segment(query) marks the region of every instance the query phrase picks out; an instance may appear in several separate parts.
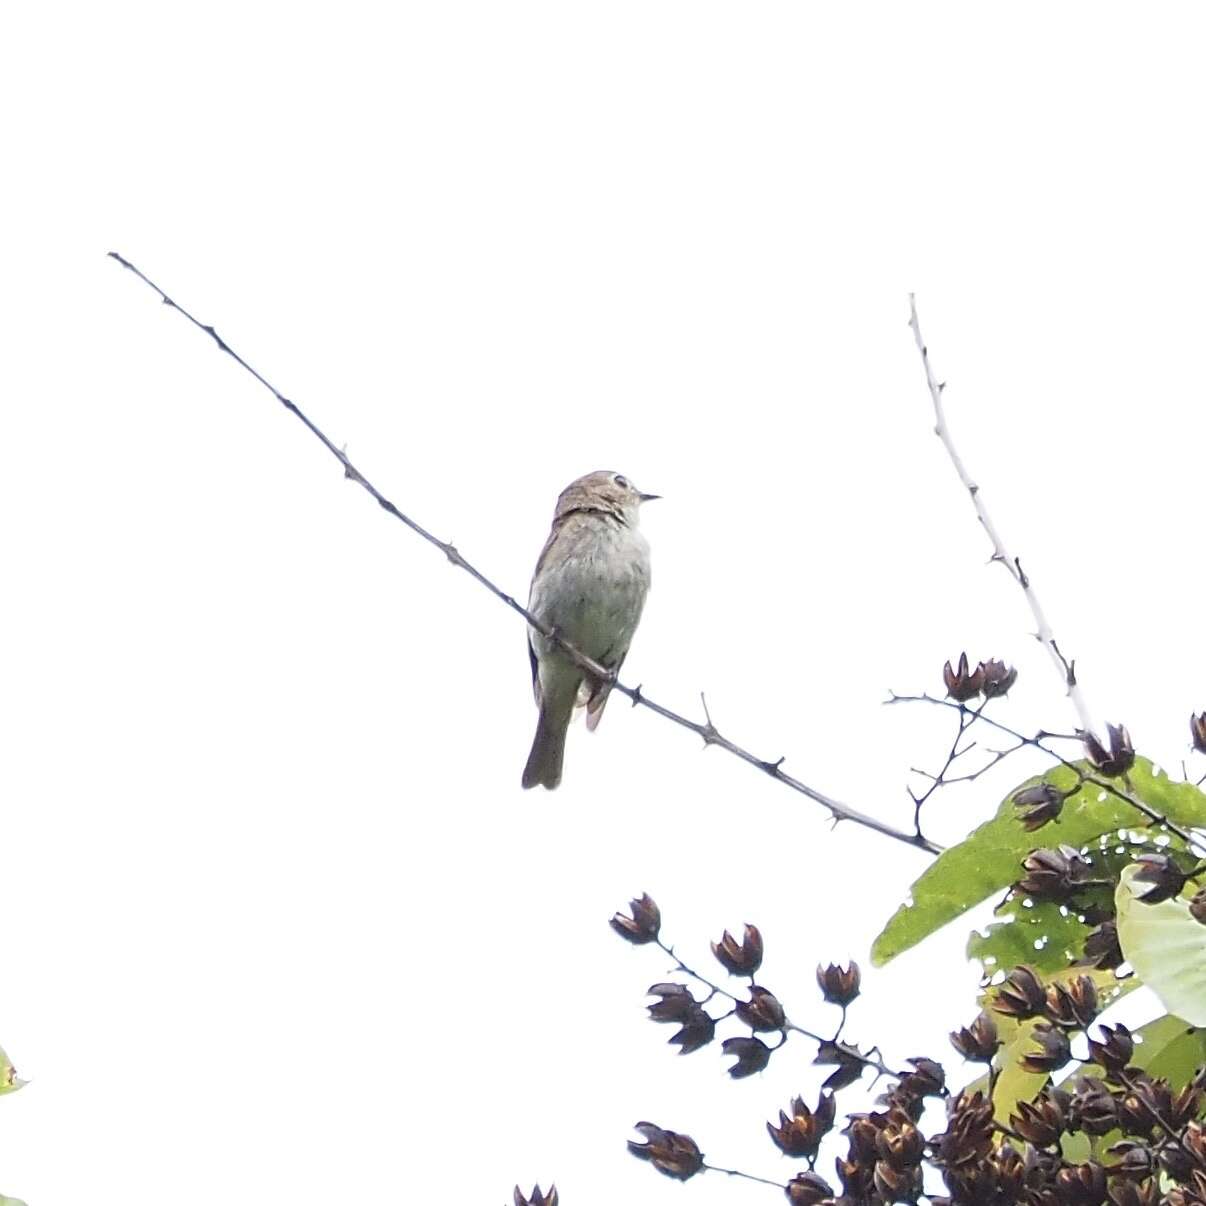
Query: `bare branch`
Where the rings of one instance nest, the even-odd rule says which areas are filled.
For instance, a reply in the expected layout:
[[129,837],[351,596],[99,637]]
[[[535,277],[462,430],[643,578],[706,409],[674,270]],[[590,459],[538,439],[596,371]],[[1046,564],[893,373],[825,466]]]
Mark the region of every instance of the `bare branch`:
[[1010,749],[1001,752],[973,778],[1021,748],[1028,747],[1036,749],[1077,774],[1082,784],[1092,785],[1128,804],[1145,817],[1152,824],[1164,827],[1168,832],[1181,839],[1192,852],[1202,848],[1202,840],[1189,830],[1175,823],[1130,791],[1112,781],[1097,774],[1086,772],[1083,766],[1054,750],[1047,742],[1052,739],[1081,741],[1079,737],[1053,733],[1042,730],[1034,736],[1029,736],[987,715],[980,709],[970,709],[964,704],[953,700],[940,698],[925,693],[918,695],[900,695],[892,692],[886,703],[923,703],[956,710],[963,717],[973,715],[975,719],[1014,739],[1017,744]]
[[315,436],[341,465],[346,477],[361,486],[380,507],[441,552],[454,565],[462,569],[538,631],[557,644],[577,666],[641,706],[700,737],[706,745],[716,745],[785,786],[825,807],[835,821],[847,821],[935,855],[943,848],[920,834],[907,832],[842,803],[782,771],[782,758],[773,762],[759,757],[718,732],[705,712],[704,722],[694,721],[647,697],[641,686],[629,687],[618,681],[614,672],[584,655],[538,619],[467,560],[451,543],[444,542],[396,507],[352,463],[344,450],[337,446],[294,402],[285,396],[222,339],[212,325],[203,324],[120,254],[111,251],[108,255],[139,278],[169,306],[214,340],[217,346],[263,386]]
[[954,443],[947,423],[943,401],[944,384],[936,379],[920,329],[914,294],[910,294],[910,326],[920,353],[935,413],[935,433],[942,442],[962,484],[968,492],[979,520],[993,545],[992,560],[1003,564],[1024,593],[1037,627],[1036,637],[1048,652],[1079,718],[1080,727],[1087,732],[1093,732],[1092,717],[1077,679],[1074,659],[1068,660],[1060,650],[1029,575],[1023,571],[1020,560],[1010,554],[986,507],[980,488],[971,477]]

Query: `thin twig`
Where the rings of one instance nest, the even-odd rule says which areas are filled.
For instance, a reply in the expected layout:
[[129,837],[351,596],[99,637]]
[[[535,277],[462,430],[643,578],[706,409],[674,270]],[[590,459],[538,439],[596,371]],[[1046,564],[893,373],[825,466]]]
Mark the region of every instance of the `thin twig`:
[[444,554],[452,564],[462,569],[538,631],[557,644],[578,667],[641,706],[702,738],[706,746],[714,745],[753,766],[781,784],[825,807],[836,822],[848,821],[931,854],[941,853],[942,847],[916,833],[908,833],[838,801],[782,771],[782,757],[776,761],[762,759],[718,732],[705,711],[705,722],[694,721],[647,697],[640,685],[632,688],[618,681],[615,671],[607,668],[580,652],[472,565],[452,544],[441,540],[396,507],[352,464],[345,451],[335,445],[295,402],[284,395],[221,338],[213,326],[203,324],[117,251],[108,255],[139,278],[169,306],[214,340],[215,344],[264,387],[313,434],[342,466],[346,477],[361,486],[380,507]]
[[980,488],[970,475],[954,443],[947,423],[943,401],[944,382],[939,382],[934,374],[926,345],[921,334],[914,295],[910,294],[910,326],[920,353],[935,413],[935,433],[943,444],[962,484],[969,494],[979,520],[993,545],[992,560],[1002,564],[1022,589],[1037,626],[1036,638],[1046,648],[1076,710],[1081,728],[1087,732],[1093,732],[1092,718],[1077,678],[1075,660],[1068,660],[1060,649],[1030,578],[1023,570],[1019,559],[1010,555],[986,507]]
[[782,1190],[786,1189],[786,1184],[737,1170],[725,1168],[705,1163],[702,1167],[705,1170],[766,1185],[772,1186]]
[[[1080,740],[1066,735],[1040,731],[1036,736],[1028,736],[977,709],[975,713],[977,719],[1012,738],[1017,742],[1016,746],[1004,752],[988,766],[994,765],[1004,757],[1024,747],[1034,748],[1076,773],[1082,784],[1093,785],[1133,807],[1153,824],[1162,826],[1170,833],[1181,839],[1192,852],[1202,848],[1202,839],[1175,823],[1134,794],[1102,776],[1086,772],[1080,764],[1066,757],[1046,744],[1047,739]],[[899,695],[892,691],[886,703],[924,703],[957,710],[963,715],[974,711],[961,702],[941,698],[924,693],[920,695]]]

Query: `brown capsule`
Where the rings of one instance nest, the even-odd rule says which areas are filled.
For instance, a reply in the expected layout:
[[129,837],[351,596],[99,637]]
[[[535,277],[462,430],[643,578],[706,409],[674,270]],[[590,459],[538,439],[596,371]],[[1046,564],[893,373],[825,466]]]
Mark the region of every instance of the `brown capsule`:
[[1019,821],[1027,832],[1032,832],[1052,821],[1057,820],[1068,796],[1050,783],[1041,783],[1017,792],[1011,799],[1018,812]]
[[1099,773],[1107,777],[1118,777],[1130,770],[1135,760],[1135,751],[1128,731],[1125,726],[1106,724],[1110,748],[1107,750],[1093,732],[1081,730],[1080,734],[1087,759]]
[[876,1163],[874,1171],[874,1185],[881,1199],[886,1202],[914,1202],[922,1191],[923,1185],[922,1170],[920,1166],[910,1166],[903,1168],[895,1168],[886,1161],[881,1160]]
[[[1192,1120],[1196,1119],[1201,1114],[1204,1094],[1202,1087],[1191,1080],[1180,1091],[1172,1101],[1166,1117],[1173,1129],[1180,1131]],[[1206,1160],[1202,1166],[1206,1167]]]
[[636,1157],[649,1161],[663,1174],[684,1181],[702,1170],[704,1159],[695,1141],[688,1136],[663,1129],[649,1122],[640,1122],[634,1127],[644,1138],[645,1142],[628,1141],[628,1150]]
[[1190,716],[1191,741],[1193,746],[1198,752],[1206,753],[1206,712]]
[[735,1013],[739,1020],[753,1030],[763,1032],[782,1030],[786,1022],[785,1012],[780,1002],[770,991],[754,984],[750,989],[750,997],[748,1001],[736,1002]]
[[1112,1206],[1159,1206],[1162,1194],[1157,1180],[1153,1179],[1144,1184],[1138,1184],[1125,1180],[1115,1180],[1109,1185],[1109,1200]]
[[1021,1020],[1039,1015],[1043,1012],[1046,1002],[1044,987],[1036,972],[1028,965],[1023,964],[1014,968],[1010,974],[997,988],[991,1002],[991,1007],[995,1012]]
[[[865,1165],[874,1162],[877,1150],[877,1137],[883,1121],[883,1115],[852,1114],[843,1133],[849,1138],[849,1159],[855,1163]],[[880,1125],[874,1120],[880,1118]]]
[[853,961],[844,969],[836,964],[818,965],[816,975],[818,984],[826,1001],[845,1008],[859,996],[861,981],[861,973],[858,964]]
[[1137,1069],[1127,1069],[1130,1086],[1117,1097],[1117,1107],[1119,1128],[1124,1134],[1150,1138],[1160,1129],[1159,1119],[1166,1118],[1171,1102],[1171,1092],[1166,1081],[1151,1079]]
[[769,1135],[782,1152],[791,1157],[812,1159],[816,1155],[822,1141],[833,1125],[836,1111],[835,1099],[832,1094],[821,1093],[816,1111],[809,1109],[801,1097],[794,1098],[790,1104],[791,1116],[780,1110],[778,1127],[770,1122],[766,1124]]
[[1111,920],[1101,924],[1086,936],[1084,944],[1084,956],[1086,961],[1101,970],[1112,970],[1120,966],[1125,960],[1119,943],[1116,922]]
[[915,1124],[911,1121],[901,1120],[882,1129],[877,1136],[877,1152],[881,1159],[897,1170],[907,1169],[920,1163],[925,1151],[925,1138]]
[[1114,1096],[1100,1078],[1084,1076],[1078,1079],[1070,1099],[1068,1114],[1070,1127],[1091,1136],[1100,1137],[1117,1128],[1117,1106]]
[[1206,1129],[1201,1121],[1190,1121],[1183,1129],[1181,1136],[1181,1145],[1192,1157],[1199,1169],[1206,1170]]
[[995,1022],[989,1014],[982,1011],[970,1025],[950,1034],[950,1040],[955,1049],[966,1059],[976,1062],[991,1063],[999,1044],[998,1031]]
[[814,1063],[819,1066],[834,1066],[835,1070],[824,1082],[824,1088],[835,1091],[850,1085],[860,1078],[866,1065],[866,1061],[856,1047],[844,1042],[825,1040],[819,1044]]
[[993,1105],[981,1092],[969,1093],[965,1091],[947,1101],[947,1129],[931,1141],[935,1162],[943,1168],[962,1167],[985,1158],[992,1149],[994,1132]]
[[686,1054],[696,1051],[712,1041],[715,1034],[715,1021],[698,1005],[694,1005],[682,1019],[682,1028],[672,1036],[669,1043],[680,1047],[680,1054]]
[[1159,1161],[1162,1171],[1172,1178],[1178,1181],[1188,1181],[1194,1172],[1195,1162],[1193,1158],[1183,1145],[1177,1144],[1171,1144],[1161,1147],[1159,1154]]
[[920,1098],[942,1095],[945,1091],[945,1071],[937,1061],[924,1057],[915,1057],[908,1060],[915,1070],[901,1076],[900,1087],[906,1096],[912,1098]]
[[986,662],[981,662],[976,672],[982,676],[982,691],[985,699],[1005,696],[1016,680],[1017,676],[1016,669],[1008,667],[1000,660],[991,659]]
[[1189,910],[1194,919],[1201,924],[1206,925],[1206,885],[1196,891],[1189,903]]
[[1018,1112],[1010,1117],[1010,1126],[1036,1147],[1050,1147],[1059,1142],[1067,1125],[1066,1108],[1066,1095],[1047,1090],[1033,1102],[1019,1101]]
[[628,941],[637,945],[646,944],[657,940],[660,929],[661,918],[658,906],[646,893],[630,902],[630,917],[616,912],[610,922],[613,930]]
[[1062,844],[1058,849],[1036,849],[1026,856],[1021,865],[1026,874],[1016,885],[1020,891],[1037,899],[1057,901],[1066,900],[1088,881],[1091,870],[1090,864],[1075,848]]
[[796,1175],[785,1187],[786,1195],[792,1206],[818,1206],[833,1201],[834,1191],[825,1180],[814,1172],[807,1172]]
[[1147,1145],[1124,1139],[1108,1148],[1105,1154],[1114,1158],[1114,1163],[1105,1166],[1107,1173],[1136,1181],[1144,1181],[1156,1172],[1156,1161],[1153,1152]]
[[720,941],[711,943],[711,948],[715,957],[730,974],[738,976],[751,976],[761,967],[763,956],[763,941],[758,928],[747,923],[744,928],[743,941],[739,944],[726,929]]
[[1098,1206],[1105,1201],[1107,1186],[1106,1172],[1101,1165],[1093,1161],[1077,1165],[1067,1165],[1056,1172],[1055,1187],[1060,1201],[1072,1206]]
[[958,658],[957,668],[952,667],[950,660],[946,662],[943,669],[943,677],[949,697],[960,703],[964,703],[980,694],[983,687],[983,662],[974,673],[970,671],[966,652],[962,652]]
[[1089,1061],[1103,1068],[1108,1076],[1115,1076],[1125,1070],[1134,1055],[1134,1043],[1130,1030],[1122,1023],[1113,1027],[1106,1025],[1099,1027],[1103,1038],[1097,1041],[1090,1036],[1088,1041]]
[[1055,984],[1048,986],[1046,994],[1046,1017],[1055,1024],[1068,1029],[1082,1029],[1089,1025],[1100,1010],[1096,986],[1090,977],[1081,975],[1065,984]]
[[1038,1045],[1037,1049],[1028,1052],[1020,1058],[1019,1063],[1025,1071],[1037,1074],[1055,1071],[1063,1067],[1071,1058],[1071,1050],[1068,1035],[1062,1030],[1045,1022],[1037,1024],[1033,1032],[1033,1038]]
[[1177,897],[1185,885],[1186,876],[1168,854],[1150,852],[1136,856],[1135,863],[1139,868],[1133,876],[1135,881],[1153,885],[1137,897],[1137,899],[1146,904],[1156,904]]
[[532,1189],[531,1195],[525,1196],[517,1185],[514,1190],[514,1206],[558,1206],[559,1198],[558,1192],[555,1186],[551,1186],[547,1194],[541,1192],[539,1184]]
[[736,1061],[728,1070],[730,1076],[735,1079],[743,1078],[762,1071],[768,1064],[773,1049],[757,1038],[743,1036],[728,1039],[721,1045],[725,1056],[735,1057]]
[[660,999],[647,1007],[652,1020],[661,1023],[673,1022],[678,1023],[684,1022],[700,1004],[683,984],[668,982],[653,984],[647,992],[648,996],[655,996]]

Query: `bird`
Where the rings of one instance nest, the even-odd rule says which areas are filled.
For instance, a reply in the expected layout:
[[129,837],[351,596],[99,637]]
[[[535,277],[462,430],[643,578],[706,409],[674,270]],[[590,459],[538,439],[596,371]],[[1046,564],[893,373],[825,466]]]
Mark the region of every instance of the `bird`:
[[[528,609],[533,617],[581,653],[617,673],[628,653],[650,586],[650,548],[638,526],[640,506],[661,496],[640,491],[622,474],[600,469],[577,478],[559,494],[549,535],[532,578]],[[540,718],[522,779],[524,789],[538,785],[554,790],[561,781],[566,734],[575,706],[585,706],[589,732],[598,727],[611,685],[597,680],[575,665],[556,641],[529,625],[528,642],[534,692]]]

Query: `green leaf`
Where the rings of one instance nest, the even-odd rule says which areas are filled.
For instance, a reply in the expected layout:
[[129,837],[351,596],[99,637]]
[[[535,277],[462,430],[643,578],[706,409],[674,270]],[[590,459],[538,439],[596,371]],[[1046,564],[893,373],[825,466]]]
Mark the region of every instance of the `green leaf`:
[[[0,1094],[13,1092],[22,1087],[26,1082],[18,1077],[15,1068],[5,1052],[0,1047]],[[3,1206],[4,1199],[0,1198],[0,1206]]]
[[1041,1019],[1029,1019],[1018,1024],[1013,1034],[998,1051],[997,1058],[1000,1071],[993,1094],[994,1117],[998,1122],[1006,1123],[1021,1101],[1032,1102],[1050,1078],[1048,1073],[1032,1073],[1023,1069],[1019,1062],[1020,1058],[1037,1047],[1033,1037],[1034,1030]]
[[[1133,805],[1095,785],[1085,784],[1065,801],[1059,820],[1032,834],[1019,823],[1012,798],[1019,789],[1045,781],[1064,791],[1073,790],[1079,779],[1074,770],[1061,765],[1010,790],[994,817],[977,828],[967,839],[941,854],[912,886],[911,899],[897,911],[873,943],[872,962],[880,967],[946,924],[1017,880],[1021,860],[1035,847],[1067,844],[1078,848],[1119,830],[1138,831],[1149,823]],[[1128,777],[1130,792],[1181,826],[1206,827],[1206,795],[1192,784],[1174,782],[1145,759],[1138,758]],[[1093,769],[1082,763],[1086,774]]]
[[1146,905],[1135,895],[1149,889],[1141,881],[1135,884],[1134,877],[1139,868],[1133,865],[1123,869],[1115,896],[1119,942],[1124,956],[1140,980],[1154,991],[1166,1009],[1196,1026],[1206,1026],[1206,927],[1194,919],[1184,898]]
[[984,933],[973,932],[968,941],[966,954],[981,961],[985,976],[1009,970],[1025,962],[1044,974],[1065,968],[1082,953],[1084,938],[1091,930],[1076,915],[1050,901],[1029,902],[1012,895],[995,913],[1001,920],[989,925]]

